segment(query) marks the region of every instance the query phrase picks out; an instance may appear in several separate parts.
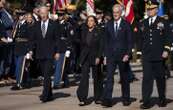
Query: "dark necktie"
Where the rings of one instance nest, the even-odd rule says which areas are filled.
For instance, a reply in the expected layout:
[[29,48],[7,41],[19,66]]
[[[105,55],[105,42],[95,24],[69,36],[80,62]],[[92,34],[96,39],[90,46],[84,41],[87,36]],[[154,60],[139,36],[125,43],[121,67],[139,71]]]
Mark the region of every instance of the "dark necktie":
[[153,23],[153,18],[150,18],[150,27]]
[[46,34],[46,29],[45,22],[43,22],[41,28],[42,33],[43,37],[44,39]]
[[118,23],[116,21],[115,26],[115,34],[117,32],[118,28]]

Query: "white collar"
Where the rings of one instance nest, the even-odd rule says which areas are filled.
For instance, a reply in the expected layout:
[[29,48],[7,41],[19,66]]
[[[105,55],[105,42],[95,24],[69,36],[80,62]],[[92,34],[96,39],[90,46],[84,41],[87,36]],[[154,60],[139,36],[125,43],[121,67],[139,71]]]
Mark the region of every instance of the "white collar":
[[24,24],[26,20],[23,20],[19,22],[22,24]]
[[[45,32],[47,32],[49,20],[48,18],[44,23],[45,23]],[[43,21],[41,21],[41,28],[43,24]]]
[[49,22],[49,20],[48,18],[45,22],[43,21],[41,21],[42,24],[43,22],[46,24],[50,23]]
[[39,20],[39,18],[37,14],[33,13],[33,17],[34,16],[36,20]]
[[152,17],[152,22],[154,23],[157,17],[157,15],[149,18],[151,19]]
[[102,21],[102,19],[99,19],[98,21],[99,25]]
[[122,20],[122,19],[121,17],[118,21],[114,21],[114,25],[116,23],[118,24],[118,28],[119,27]]

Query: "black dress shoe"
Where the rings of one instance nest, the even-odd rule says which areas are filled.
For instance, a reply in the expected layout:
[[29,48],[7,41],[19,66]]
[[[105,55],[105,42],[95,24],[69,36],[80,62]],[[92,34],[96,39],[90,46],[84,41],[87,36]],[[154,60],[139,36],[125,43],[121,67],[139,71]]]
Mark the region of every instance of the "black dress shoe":
[[49,102],[54,100],[54,98],[52,97],[48,97],[50,98],[42,98],[40,99],[42,102],[43,103]]
[[148,102],[146,103],[144,103],[140,105],[140,108],[143,109],[148,109],[152,107],[152,105]]
[[64,84],[63,83],[62,88],[69,88],[71,86],[68,84]]
[[138,102],[143,103],[143,99],[142,99]]
[[139,79],[135,77],[132,78],[128,81],[131,83],[135,81],[139,81]]
[[79,106],[83,106],[87,105],[87,102],[85,101],[80,101],[79,104]]
[[25,89],[30,89],[31,88],[31,84],[27,83],[29,84],[26,84],[22,85],[22,88]]
[[21,90],[23,88],[21,87],[20,87],[16,85],[12,87],[11,86],[11,90]]
[[159,100],[158,106],[161,107],[166,107],[167,106],[166,99],[161,99],[163,100]]
[[102,101],[101,100],[97,100],[96,99],[95,104],[102,104]]
[[128,100],[124,100],[123,102],[123,106],[128,106],[132,103]]
[[56,86],[53,86],[53,89],[56,89],[54,90],[59,89],[63,87],[60,85]]
[[101,105],[105,107],[112,107],[113,105],[112,106],[112,101],[110,100],[103,100]]

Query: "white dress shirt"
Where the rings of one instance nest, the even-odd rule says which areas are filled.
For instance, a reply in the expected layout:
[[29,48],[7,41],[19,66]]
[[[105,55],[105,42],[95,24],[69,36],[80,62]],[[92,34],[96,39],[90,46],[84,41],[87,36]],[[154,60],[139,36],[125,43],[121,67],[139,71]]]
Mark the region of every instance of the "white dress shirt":
[[45,21],[41,21],[41,28],[43,24],[44,22],[45,24],[45,33],[47,33],[48,23],[49,25],[49,19]]
[[[118,30],[121,22],[122,18],[121,17],[118,21],[114,21],[114,30],[115,30],[117,31]],[[117,30],[116,30],[116,26],[117,25],[117,29]],[[117,23],[117,24],[116,24],[116,23]]]
[[[153,24],[155,21],[157,17],[157,15],[153,17],[150,17],[149,20],[149,25]],[[152,18],[152,22],[151,20]]]

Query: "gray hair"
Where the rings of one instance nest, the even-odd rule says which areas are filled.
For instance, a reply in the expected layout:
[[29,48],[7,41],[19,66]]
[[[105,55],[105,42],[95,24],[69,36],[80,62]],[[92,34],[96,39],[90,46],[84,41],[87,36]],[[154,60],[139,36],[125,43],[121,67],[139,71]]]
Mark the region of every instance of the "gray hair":
[[46,9],[48,12],[48,7],[44,5],[40,5],[38,8],[40,9],[38,10],[42,9]]
[[115,4],[112,9],[113,10],[115,9],[113,8],[118,8],[119,10],[119,11],[123,12],[124,8],[123,6],[119,4]]

